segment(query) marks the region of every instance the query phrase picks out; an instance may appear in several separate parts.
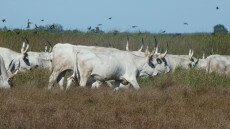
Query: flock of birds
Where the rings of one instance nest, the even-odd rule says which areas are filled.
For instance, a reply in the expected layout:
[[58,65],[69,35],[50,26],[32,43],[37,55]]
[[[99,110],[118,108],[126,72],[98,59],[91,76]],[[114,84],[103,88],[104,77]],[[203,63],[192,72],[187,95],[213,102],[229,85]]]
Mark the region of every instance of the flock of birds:
[[[91,26],[87,27],[87,30],[91,32],[96,32],[96,33],[100,31],[100,26],[104,25],[100,23],[101,24],[96,25],[98,26],[93,27]],[[27,27],[25,28],[30,29],[31,28],[31,24],[33,24],[30,20],[29,18],[27,21]],[[52,30],[53,29],[55,29],[55,24],[53,24],[48,27]],[[190,24],[187,22],[183,22],[183,25],[187,26]],[[35,27],[33,28],[37,29],[40,27],[36,24],[34,24]],[[132,29],[139,27],[136,25],[132,25],[131,28],[134,28]],[[1,20],[3,23],[7,22],[7,19],[3,19]],[[218,10],[221,8],[218,6],[217,5],[215,9]],[[164,30],[159,33],[166,33],[166,30]],[[107,18],[107,20],[112,20],[112,17],[108,17],[110,18]],[[43,22],[46,20],[42,19],[39,21]],[[141,34],[141,32],[139,29],[139,34]]]

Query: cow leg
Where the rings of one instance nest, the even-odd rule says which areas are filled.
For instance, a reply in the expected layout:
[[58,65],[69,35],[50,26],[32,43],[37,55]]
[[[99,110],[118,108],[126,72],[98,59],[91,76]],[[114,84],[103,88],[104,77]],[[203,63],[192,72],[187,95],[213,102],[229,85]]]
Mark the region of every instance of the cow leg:
[[102,82],[101,81],[97,81],[93,83],[91,88],[93,89],[98,88],[102,85]]
[[133,79],[125,79],[137,90],[141,89],[140,88],[140,87],[135,77],[131,78]]
[[113,86],[112,83],[114,80],[108,80],[110,81],[106,81],[106,84],[111,88],[115,87]]
[[58,76],[57,79],[57,83],[58,83],[61,90],[65,89],[64,88],[63,85],[64,87],[64,82],[66,71],[62,71]]
[[59,73],[60,72],[52,72],[52,73],[49,78],[48,90],[52,90],[51,89],[53,86],[58,77]]
[[80,85],[81,87],[85,87],[87,83],[88,79],[90,76],[89,72],[85,72],[81,73],[80,71]]
[[115,83],[115,86],[114,91],[118,91],[120,89],[119,85],[120,87],[121,81],[115,80],[114,85]]
[[130,83],[126,85],[125,85],[121,83],[120,82],[120,86],[119,87],[123,89],[129,89],[130,85]]

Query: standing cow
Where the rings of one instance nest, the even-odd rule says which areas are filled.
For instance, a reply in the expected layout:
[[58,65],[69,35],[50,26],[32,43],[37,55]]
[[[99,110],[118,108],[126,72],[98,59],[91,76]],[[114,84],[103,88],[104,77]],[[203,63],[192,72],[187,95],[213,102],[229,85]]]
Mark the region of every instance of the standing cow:
[[150,54],[146,53],[146,57],[144,59],[142,56],[138,56],[133,54],[129,52],[122,51],[118,51],[109,53],[98,52],[86,51],[83,51],[79,52],[75,52],[77,53],[76,57],[76,61],[74,73],[73,75],[77,75],[76,72],[79,72],[80,84],[80,86],[85,86],[89,77],[93,77],[96,81],[100,81],[101,82],[111,80],[115,80],[115,84],[117,88],[119,88],[119,84],[123,82],[127,82],[129,83],[137,90],[140,88],[138,83],[137,82],[136,77],[137,77],[142,73],[148,74],[150,76],[154,76],[158,74],[159,73],[165,72],[169,72],[169,69],[165,63],[165,62],[161,59],[165,57],[166,53],[163,54],[158,57],[154,57],[154,53]]
[[64,89],[63,85],[64,81],[64,77],[67,71],[71,70],[71,72],[74,68],[75,60],[75,54],[74,52],[75,50],[79,52],[82,51],[102,52],[108,54],[114,52],[121,52],[123,51],[113,48],[108,48],[92,46],[73,45],[67,43],[63,44],[64,43],[58,43],[53,47],[52,56],[52,73],[49,79],[49,82],[48,89],[51,89],[54,84],[55,81],[57,81],[61,89]]
[[199,60],[199,61],[197,65],[197,68],[201,69],[205,69],[207,73],[218,72],[216,73],[225,74],[230,74],[230,56],[224,55],[211,55],[206,58],[200,59]]

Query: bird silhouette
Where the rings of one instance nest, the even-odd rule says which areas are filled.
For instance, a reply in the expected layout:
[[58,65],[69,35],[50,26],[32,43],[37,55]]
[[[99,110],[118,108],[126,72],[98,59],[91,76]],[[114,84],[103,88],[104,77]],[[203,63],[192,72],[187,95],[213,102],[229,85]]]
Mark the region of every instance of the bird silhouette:
[[217,10],[220,8],[217,6],[216,9]]
[[2,22],[6,22],[6,19],[2,19]]
[[139,26],[133,25],[132,28],[135,28]]
[[45,19],[41,19],[42,23],[44,20]]
[[30,28],[30,24],[32,24],[32,22],[30,22],[30,19],[28,19],[27,24],[27,28]]
[[113,18],[111,17],[107,18],[110,20]]
[[185,25],[188,25],[188,23],[186,22],[182,23]]
[[55,27],[54,23],[52,26],[51,24],[49,28],[51,29],[54,29]]
[[163,32],[162,30],[162,33],[166,33],[165,29]]
[[35,23],[35,29],[38,29],[38,27]]
[[91,30],[92,27],[91,26],[86,29]]

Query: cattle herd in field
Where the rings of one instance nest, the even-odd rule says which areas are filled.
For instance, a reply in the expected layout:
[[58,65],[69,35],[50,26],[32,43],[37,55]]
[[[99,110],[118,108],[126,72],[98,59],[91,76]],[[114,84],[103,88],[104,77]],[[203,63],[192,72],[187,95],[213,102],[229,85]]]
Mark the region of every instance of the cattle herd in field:
[[61,89],[64,89],[65,74],[69,71],[73,71],[73,74],[67,78],[67,83],[66,90],[70,87],[73,82],[78,83],[81,87],[85,87],[90,78],[93,78],[94,82],[92,82],[92,88],[98,88],[102,83],[106,83],[109,87],[115,87],[115,91],[121,88],[128,88],[131,84],[137,91],[140,87],[137,81],[137,77],[141,77],[146,76],[151,77],[170,72],[174,72],[177,67],[181,67],[185,69],[194,68],[205,69],[207,73],[216,72],[222,74],[230,74],[230,55],[211,55],[206,58],[198,59],[193,56],[193,50],[189,50],[188,55],[179,55],[167,54],[167,50],[163,53],[158,53],[158,47],[154,48],[153,51],[149,51],[149,46],[147,45],[146,49],[143,53],[143,44],[138,51],[129,51],[128,42],[127,40],[126,51],[114,48],[110,48],[94,46],[73,45],[68,43],[58,43],[48,52],[46,46],[45,52],[34,52],[28,51],[29,44],[23,43],[20,53],[14,51],[7,48],[0,47],[0,88],[11,88],[13,83],[12,79],[18,73],[38,68],[47,69],[53,71],[49,78],[48,90],[52,89],[55,82],[57,82]]

